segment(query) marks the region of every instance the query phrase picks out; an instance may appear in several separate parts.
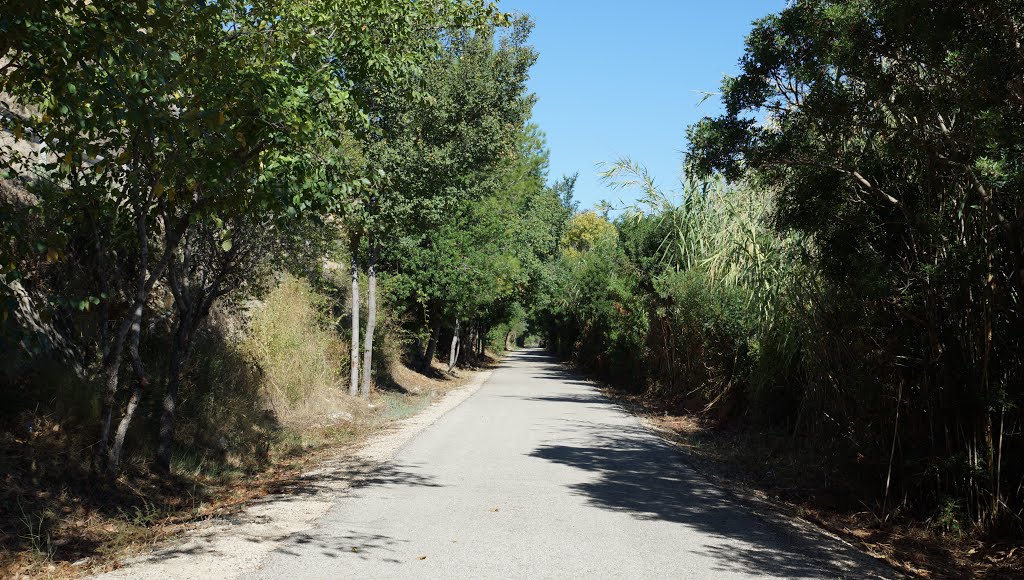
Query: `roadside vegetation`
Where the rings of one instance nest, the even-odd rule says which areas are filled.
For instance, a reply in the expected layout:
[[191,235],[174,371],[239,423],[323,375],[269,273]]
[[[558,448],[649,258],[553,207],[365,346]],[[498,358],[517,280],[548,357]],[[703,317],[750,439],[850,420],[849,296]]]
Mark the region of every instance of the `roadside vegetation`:
[[1019,574],[1024,530],[1024,348],[1021,133],[1024,116],[1024,53],[1019,49],[1024,13],[1018,3],[807,0],[756,23],[748,38],[739,76],[726,78],[719,94],[725,112],[689,128],[685,179],[675,191],[658,188],[639,163],[623,159],[604,168],[609,183],[629,189],[638,200],[612,214],[578,213],[569,225],[569,246],[551,266],[553,289],[535,317],[550,348],[642,399],[656,414],[689,414],[733,444],[719,447],[727,459],[746,452],[744,463],[789,498],[859,516],[857,526],[878,529],[906,526],[934,544],[909,542],[895,557],[916,564],[940,574]]
[[458,369],[475,367],[514,344],[541,344],[610,384],[702,463],[769,493],[911,571],[927,574],[1013,576],[1024,566],[1024,216],[1021,129],[1024,125],[1024,9],[1018,3],[915,0],[799,0],[753,25],[737,76],[726,78],[718,94],[724,113],[688,128],[684,174],[677,189],[660,188],[639,162],[623,158],[604,166],[606,182],[629,192],[632,203],[581,210],[573,201],[574,176],[550,180],[544,135],[530,120],[534,97],[525,87],[538,53],[529,44],[532,23],[487,1],[181,0],[11,0],[0,14],[0,574],[70,575],[97,569],[194,521],[281,488],[314,458],[352,446],[385,424],[414,412],[460,381]]
[[109,565],[122,554],[279,486],[322,450],[342,450],[395,419],[410,415],[462,380],[456,368],[473,368],[514,342],[525,327],[526,308],[543,262],[555,253],[571,192],[548,183],[544,135],[528,123],[534,98],[524,86],[537,55],[529,45],[530,20],[502,13],[490,2],[337,2],[320,0],[120,2],[7,2],[0,14],[0,503],[0,575],[67,575]]

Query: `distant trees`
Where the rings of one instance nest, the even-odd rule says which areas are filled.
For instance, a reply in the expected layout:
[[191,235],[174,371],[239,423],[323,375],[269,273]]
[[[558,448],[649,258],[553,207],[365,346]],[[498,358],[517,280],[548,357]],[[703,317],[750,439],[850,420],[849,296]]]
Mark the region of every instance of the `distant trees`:
[[[534,99],[524,86],[537,55],[527,44],[531,23],[520,17],[503,36],[490,32],[456,35],[446,39],[446,54],[428,67],[422,89],[429,97],[423,104],[402,109],[409,119],[367,150],[368,158],[375,159],[384,174],[377,180],[391,195],[375,218],[380,226],[375,235],[382,251],[379,267],[391,275],[398,298],[419,323],[419,364],[425,371],[437,355],[442,331],[451,333],[449,365],[481,355],[490,330],[510,324],[525,311],[519,305],[537,285],[540,264],[554,253],[559,229],[567,216],[556,191],[546,186],[547,153],[539,130],[527,125]],[[505,349],[506,331],[493,347]]]
[[461,360],[471,360],[482,354],[491,330],[501,330],[489,345],[496,350],[503,350],[510,328],[523,321],[524,305],[533,300],[543,282],[544,265],[556,252],[555,241],[568,216],[557,190],[545,185],[547,156],[536,128],[528,126],[517,135],[511,152],[500,158],[489,178],[480,181],[475,195],[462,201],[439,226],[419,237],[404,239],[406,258],[397,264],[400,280],[406,290],[409,303],[426,325],[425,344],[421,355],[424,368],[433,360],[442,331],[451,332],[449,365]]

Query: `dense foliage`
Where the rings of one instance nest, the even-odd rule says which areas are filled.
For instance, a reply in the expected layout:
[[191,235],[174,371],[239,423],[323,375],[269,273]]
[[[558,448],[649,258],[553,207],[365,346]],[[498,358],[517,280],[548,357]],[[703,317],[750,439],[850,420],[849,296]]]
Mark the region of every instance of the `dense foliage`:
[[846,1],[802,0],[754,24],[738,77],[725,79],[721,93],[725,113],[690,127],[687,172],[703,185],[689,184],[674,202],[654,191],[642,170],[624,161],[609,170],[609,178],[647,191],[647,203],[615,220],[619,241],[593,245],[584,255],[561,258],[562,301],[549,308],[549,339],[586,365],[622,376],[644,376],[653,391],[725,417],[743,416],[747,426],[783,428],[833,449],[834,486],[852,497],[877,501],[881,510],[930,518],[949,529],[1021,527],[1024,438],[1024,318],[1022,314],[1022,128],[1024,121],[1024,52],[1019,48],[1024,11],[1018,2]]
[[[183,384],[193,401],[224,390],[195,380],[209,357],[220,358],[224,352],[208,350],[211,334],[230,341],[224,328],[245,322],[257,301],[288,271],[339,297],[336,264],[346,262],[354,290],[334,329],[351,347],[352,394],[370,395],[371,378],[387,379],[374,338],[378,324],[377,276],[384,276],[386,330],[394,335],[418,337],[457,317],[480,338],[494,325],[513,325],[530,282],[523,269],[537,262],[551,234],[529,232],[537,220],[558,219],[530,209],[548,197],[543,139],[527,125],[533,100],[524,87],[536,54],[527,45],[531,22],[505,15],[489,2],[328,2],[312,0],[138,2],[8,2],[0,19],[0,101],[3,238],[0,242],[0,346],[4,355],[4,419],[9,427],[40,405],[95,429],[94,468],[118,474],[130,437],[143,437],[133,450],[146,456],[156,435],[155,467],[171,470],[175,433],[196,428],[175,424]],[[46,387],[56,373],[77,395]],[[138,433],[136,418],[140,413],[159,433]],[[369,280],[366,309],[360,303],[359,279]],[[360,314],[366,317],[365,344],[360,343]],[[433,352],[417,354],[429,365]]]
[[[486,0],[219,0],[9,0],[0,12],[0,430],[34,437],[40,414],[87,435],[71,460],[94,479],[122,474],[126,462],[165,481],[184,455],[261,457],[287,406],[334,391],[363,411],[373,388],[386,387],[395,357],[429,375],[478,362],[488,348],[498,353],[532,332],[552,350],[592,372],[642,393],[661,404],[755,433],[781,433],[797,453],[807,448],[827,458],[826,486],[848,502],[888,516],[907,516],[945,530],[1024,531],[1024,223],[1024,48],[1024,6],[1014,1],[797,0],[753,25],[737,77],[722,82],[723,114],[693,125],[680,191],[660,191],[642,166],[625,159],[606,167],[606,182],[638,194],[630,207],[580,211],[573,202],[574,176],[550,184],[545,136],[530,121],[535,99],[526,86],[538,53],[529,45],[530,19],[506,15]],[[39,479],[34,451],[11,456]]]

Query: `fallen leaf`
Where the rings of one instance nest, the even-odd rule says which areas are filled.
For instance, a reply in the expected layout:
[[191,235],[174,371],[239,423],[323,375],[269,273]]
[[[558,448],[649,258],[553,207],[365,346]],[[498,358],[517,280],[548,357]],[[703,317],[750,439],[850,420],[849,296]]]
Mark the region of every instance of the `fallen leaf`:
[[418,558],[416,559],[420,560],[424,560],[428,557],[425,555],[421,555],[416,557]]
[[500,508],[496,506],[497,507],[490,508],[489,511],[492,512],[498,512]]

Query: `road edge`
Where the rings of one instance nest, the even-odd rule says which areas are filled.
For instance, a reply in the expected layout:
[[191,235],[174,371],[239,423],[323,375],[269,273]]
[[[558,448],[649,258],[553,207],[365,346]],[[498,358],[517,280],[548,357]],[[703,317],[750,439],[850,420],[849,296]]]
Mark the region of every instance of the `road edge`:
[[633,406],[616,396],[609,386],[591,377],[556,357],[556,362],[575,378],[589,384],[598,394],[627,415],[635,419],[638,425],[677,452],[682,464],[751,510],[750,514],[784,536],[790,535],[790,530],[808,532],[821,536],[847,552],[847,556],[860,556],[867,563],[874,564],[874,570],[867,571],[864,577],[877,578],[909,578],[907,572],[895,566],[887,560],[874,555],[833,531],[794,512],[790,506],[777,502],[742,484],[724,477],[705,468],[689,458],[684,450],[668,436],[669,432],[659,428],[643,414],[635,412]]
[[452,390],[416,414],[396,422],[380,433],[374,435],[352,456],[330,458],[301,476],[303,487],[255,500],[231,516],[209,520],[176,538],[144,554],[128,559],[116,570],[87,577],[107,580],[135,578],[161,580],[184,578],[238,578],[256,571],[271,554],[294,536],[314,527],[319,519],[358,482],[388,462],[421,433],[478,392],[490,379],[494,370],[479,371],[466,385]]

